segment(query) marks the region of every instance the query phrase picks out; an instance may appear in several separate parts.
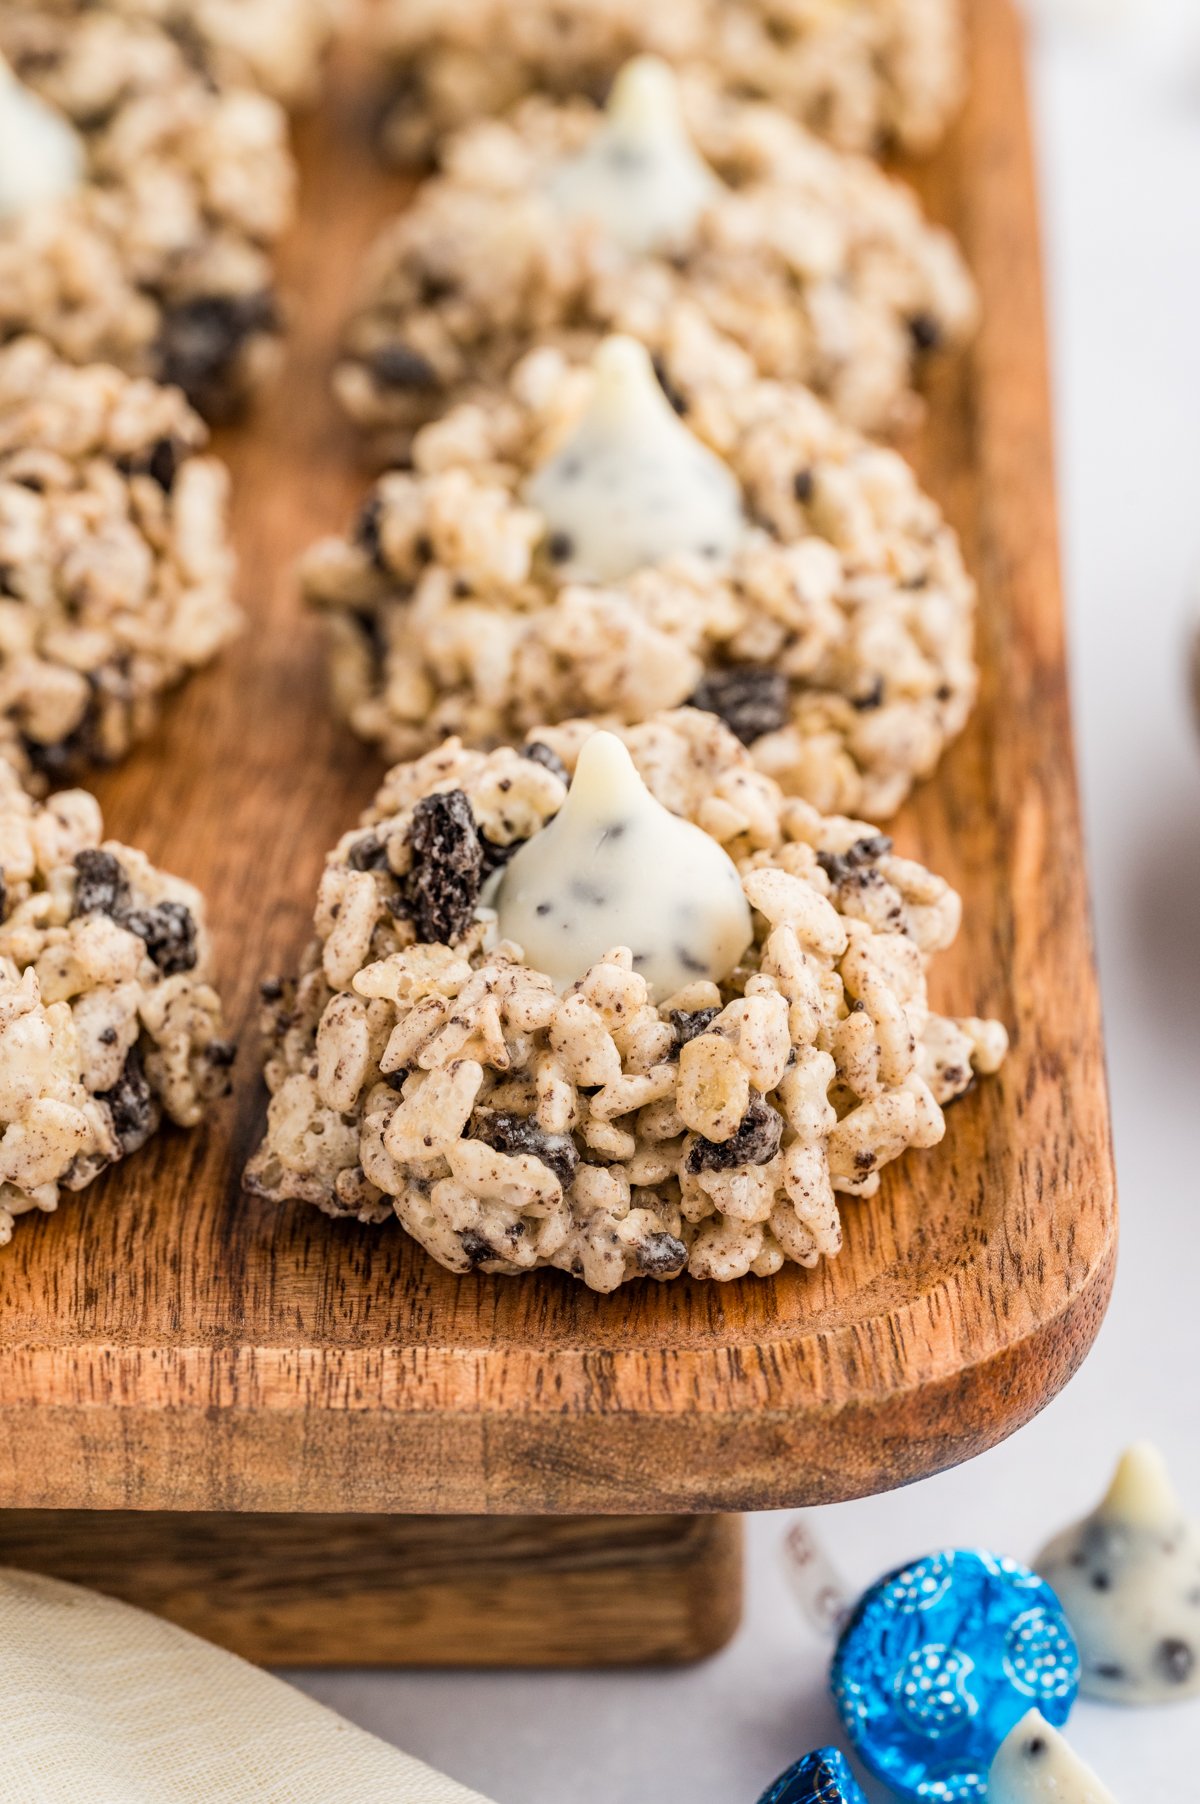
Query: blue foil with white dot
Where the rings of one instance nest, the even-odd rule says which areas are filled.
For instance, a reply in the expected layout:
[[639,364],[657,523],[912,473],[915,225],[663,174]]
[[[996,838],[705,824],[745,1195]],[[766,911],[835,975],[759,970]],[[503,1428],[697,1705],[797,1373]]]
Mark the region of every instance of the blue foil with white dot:
[[1034,1706],[1056,1728],[1066,1721],[1078,1692],[1080,1656],[1057,1597],[1043,1579],[1012,1560],[980,1551],[934,1553],[880,1580],[862,1597],[839,1641],[831,1673],[833,1695],[854,1747],[866,1766],[903,1798],[926,1804],[976,1804],[986,1798],[988,1771],[998,1748],[1014,1725]]
[[758,1804],[867,1804],[864,1794],[854,1778],[844,1757],[836,1747],[826,1747],[806,1755],[786,1770],[762,1796]]

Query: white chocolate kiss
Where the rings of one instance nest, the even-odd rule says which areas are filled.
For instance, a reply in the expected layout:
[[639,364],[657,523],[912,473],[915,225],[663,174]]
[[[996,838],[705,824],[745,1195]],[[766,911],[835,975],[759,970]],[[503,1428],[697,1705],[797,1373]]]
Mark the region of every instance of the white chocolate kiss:
[[1153,1446],[1142,1443],[1126,1451],[1107,1494],[1094,1513],[1055,1537],[1039,1556],[1036,1567],[1056,1591],[1079,1645],[1082,1666],[1081,1689],[1092,1695],[1127,1704],[1153,1704],[1200,1694],[1200,1526],[1187,1516],[1173,1488],[1163,1458]]
[[594,386],[589,406],[564,445],[527,483],[524,498],[544,515],[551,554],[564,580],[618,583],[634,571],[682,553],[717,564],[729,558],[745,536],[746,524],[740,487],[733,473],[682,425],[663,392],[646,349],[632,338],[610,337],[598,347],[593,360]]
[[1073,1751],[1061,1735],[1034,1708],[1013,1729],[1002,1744],[990,1770],[987,1792],[988,1804],[1117,1804],[1111,1793]]
[[668,66],[653,56],[642,56],[626,64],[614,82],[603,121],[586,149],[553,171],[547,187],[554,204],[568,217],[595,220],[614,243],[633,254],[684,249],[692,239],[697,222],[721,184],[690,142],[682,115],[676,78]]
[[11,221],[36,207],[51,204],[77,189],[86,169],[83,143],[67,119],[17,80],[7,63],[0,57],[0,223]]
[[599,730],[584,743],[566,801],[558,815],[515,854],[487,899],[497,912],[500,935],[521,945],[528,965],[548,974],[560,990],[569,987],[609,950],[626,946],[658,1001],[700,977],[719,982],[731,972],[753,937],[751,916],[735,866],[717,842],[698,827],[670,813],[649,793],[621,739]]

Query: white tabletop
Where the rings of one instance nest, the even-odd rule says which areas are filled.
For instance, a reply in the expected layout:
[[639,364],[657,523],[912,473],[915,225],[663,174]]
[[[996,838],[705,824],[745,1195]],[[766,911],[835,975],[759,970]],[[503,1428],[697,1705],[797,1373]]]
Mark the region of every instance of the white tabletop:
[[[939,1546],[974,1543],[1029,1557],[1049,1531],[1093,1505],[1124,1442],[1150,1436],[1168,1453],[1178,1483],[1200,1514],[1200,1163],[1200,747],[1189,718],[1184,649],[1189,618],[1200,615],[1200,16],[1195,0],[1127,0],[1128,25],[1103,32],[1056,30],[1038,41],[1034,63],[1051,286],[1065,556],[1072,625],[1076,714],[1107,1025],[1123,1215],[1122,1259],[1115,1304],[1083,1374],[1033,1425],[987,1457],[908,1491],[810,1514],[838,1564],[857,1587],[903,1559]],[[748,1610],[743,1628],[727,1652],[697,1669],[610,1675],[308,1674],[302,1686],[364,1726],[505,1804],[754,1804],[765,1784],[792,1759],[838,1733],[824,1690],[828,1650],[800,1618],[783,1583],[779,1549],[786,1517],[751,1518]],[[1181,1804],[1200,1798],[1200,1702],[1134,1713],[1080,1703],[1069,1733],[1123,1804]],[[1045,0],[1046,9],[1085,11],[1098,0]]]

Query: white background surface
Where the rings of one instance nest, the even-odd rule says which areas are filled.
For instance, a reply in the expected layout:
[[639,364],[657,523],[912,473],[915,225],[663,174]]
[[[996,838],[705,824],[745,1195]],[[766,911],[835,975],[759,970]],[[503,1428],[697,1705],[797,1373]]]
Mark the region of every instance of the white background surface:
[[[834,1557],[857,1587],[895,1563],[940,1545],[977,1543],[1029,1557],[1049,1531],[1092,1506],[1124,1441],[1149,1435],[1167,1451],[1180,1487],[1200,1514],[1200,757],[1189,714],[1184,650],[1188,620],[1200,614],[1200,11],[1199,0],[1132,0],[1107,30],[1057,26],[1038,40],[1034,62],[1050,272],[1065,556],[1072,625],[1076,713],[1105,1004],[1123,1211],[1122,1263],[1114,1305],[1093,1356],[1076,1382],[1029,1429],[981,1460],[909,1491],[810,1514]],[[746,1624],[728,1651],[699,1669],[617,1675],[309,1674],[303,1687],[359,1723],[505,1804],[752,1804],[779,1769],[838,1730],[823,1690],[828,1651],[801,1620],[783,1583],[779,1552],[785,1517],[752,1518]],[[1080,1704],[1070,1734],[1123,1804],[1200,1804],[1200,1702],[1136,1714]],[[1046,0],[1039,13],[1102,11],[1095,0]]]

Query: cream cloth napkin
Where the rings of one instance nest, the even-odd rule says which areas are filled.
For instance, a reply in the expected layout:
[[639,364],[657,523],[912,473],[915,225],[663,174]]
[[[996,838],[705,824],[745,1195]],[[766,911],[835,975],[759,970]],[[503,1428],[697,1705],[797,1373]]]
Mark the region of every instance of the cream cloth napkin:
[[482,1798],[357,1728],[277,1679],[165,1621],[87,1590],[26,1573],[0,1570],[0,1801],[4,1804],[342,1804],[488,1804]]

